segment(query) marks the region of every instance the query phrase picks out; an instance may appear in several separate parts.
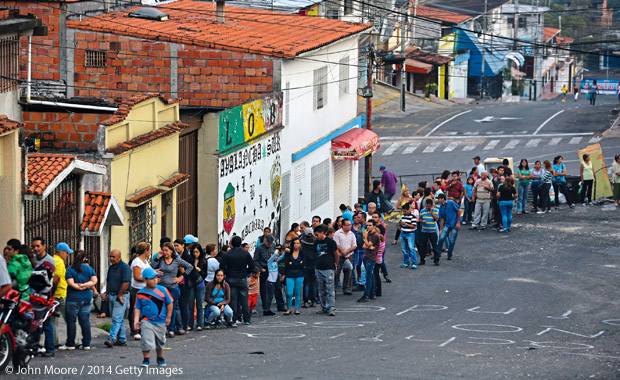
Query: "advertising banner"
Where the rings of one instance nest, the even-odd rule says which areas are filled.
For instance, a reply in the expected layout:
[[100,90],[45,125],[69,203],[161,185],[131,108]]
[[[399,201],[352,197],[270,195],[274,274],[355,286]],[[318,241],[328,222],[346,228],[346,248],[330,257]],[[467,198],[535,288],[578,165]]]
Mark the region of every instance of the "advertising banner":
[[587,93],[590,85],[595,79],[597,83],[598,94],[605,95],[616,95],[618,92],[618,86],[620,85],[620,81],[616,79],[606,79],[590,78],[586,78],[582,80],[580,90],[581,93]]
[[583,163],[583,154],[589,154],[596,180],[593,186],[594,188],[594,193],[593,197],[595,200],[606,197],[612,197],[612,190],[605,163],[604,158],[600,144],[596,144],[590,145],[585,148],[578,151],[580,163]]
[[270,135],[266,135],[241,149],[219,158],[218,203],[218,238],[220,245],[229,242],[233,235],[241,236],[242,240],[250,245],[250,253],[254,251],[258,237],[262,235],[264,227],[270,227],[274,236],[279,236],[280,230],[281,194],[281,145],[279,132]]

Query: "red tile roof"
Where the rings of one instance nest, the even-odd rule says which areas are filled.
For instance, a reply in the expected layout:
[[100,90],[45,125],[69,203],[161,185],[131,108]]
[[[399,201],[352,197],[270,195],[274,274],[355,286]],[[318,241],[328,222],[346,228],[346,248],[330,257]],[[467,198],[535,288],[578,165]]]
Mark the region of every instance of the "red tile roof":
[[67,21],[67,27],[153,40],[194,45],[215,49],[237,51],[259,54],[280,58],[292,58],[304,52],[309,51],[370,28],[370,24],[360,24],[309,16],[295,15],[231,6],[225,6],[226,24],[217,23],[215,9],[216,3],[188,0],[182,0],[172,3],[159,5],[155,8],[169,15],[169,21],[158,21],[129,17],[128,14],[142,7],[99,15],[91,18],[84,18],[80,21]]
[[6,115],[0,115],[0,135],[4,134],[15,129],[21,128],[23,125],[23,123],[9,119]]
[[115,124],[125,120],[125,119],[133,107],[135,105],[147,100],[155,97],[159,97],[163,103],[167,105],[182,101],[180,98],[176,99],[168,99],[164,98],[161,94],[157,93],[147,93],[149,94],[123,99],[117,99],[116,102],[119,106],[118,110],[108,119],[102,122],[101,124],[107,126]]
[[435,53],[427,52],[420,50],[416,50],[407,54],[406,57],[408,59],[413,59],[417,61],[429,64],[441,66],[453,60],[453,58],[445,56],[440,55]]
[[26,194],[42,195],[47,188],[59,174],[67,168],[76,158],[76,156],[53,154],[32,154],[28,156],[27,164],[28,172],[28,184],[25,190]]
[[131,207],[135,207],[140,205],[146,202],[152,198],[166,191],[157,187],[150,187],[142,191],[141,191],[130,198],[126,200],[127,206]]
[[188,128],[190,125],[180,122],[175,122],[175,123],[167,125],[151,132],[141,135],[128,141],[123,142],[111,148],[107,149],[107,152],[118,155],[141,146],[152,142],[161,138],[166,137],[179,132],[183,129]]
[[165,190],[168,190],[173,188],[189,180],[190,176],[191,175],[187,174],[180,173],[173,176],[160,184],[160,187],[165,188]]
[[548,27],[544,27],[543,30],[543,41],[547,42],[548,41],[550,40],[560,32],[560,29],[557,29]]
[[[415,11],[416,16],[423,17],[434,20],[457,24],[470,19],[473,16],[469,15],[465,15],[454,12],[441,9],[434,8],[422,5],[417,5]],[[410,11],[413,16],[414,13],[414,8],[412,7]]]
[[99,192],[85,192],[85,205],[83,219],[81,226],[81,230],[83,231],[87,230],[91,232],[99,231],[111,199],[111,193]]
[[556,37],[557,44],[560,46],[565,46],[571,44],[574,40],[573,38],[567,37],[563,37],[557,36],[559,37]]

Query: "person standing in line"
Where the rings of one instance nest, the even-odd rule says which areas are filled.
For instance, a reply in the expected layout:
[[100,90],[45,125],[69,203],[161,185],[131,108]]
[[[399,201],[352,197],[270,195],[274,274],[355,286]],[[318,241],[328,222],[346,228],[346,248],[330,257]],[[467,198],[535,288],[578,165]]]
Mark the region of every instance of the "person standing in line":
[[532,176],[531,169],[530,171],[527,159],[523,158],[520,162],[519,166],[517,170],[518,186],[517,213],[517,215],[528,214],[527,207],[527,199]]
[[362,275],[362,267],[364,252],[364,247],[363,249],[364,242],[363,235],[364,237],[365,225],[367,220],[367,216],[365,212],[359,210],[354,216],[354,224],[352,227],[352,232],[356,235],[357,248],[353,256],[354,275],[355,279],[356,286],[355,291],[364,291],[363,287],[364,285]]
[[364,238],[364,247],[365,251],[364,260],[364,264],[366,277],[364,295],[356,302],[367,302],[371,300],[370,296],[375,294],[375,287],[374,280],[375,282],[374,268],[376,264],[377,256],[381,241],[381,238],[376,227],[377,225],[376,220],[369,220],[366,225],[366,230]]
[[[189,309],[190,313],[189,318],[189,324],[188,328],[194,328],[198,331],[202,331],[204,327],[204,310],[203,305],[205,297],[205,283],[204,281],[208,273],[208,265],[204,250],[203,250],[201,244],[197,243],[192,246],[192,261],[190,262],[193,266],[197,274],[195,277],[195,283],[191,284],[189,302]],[[196,310],[196,320],[194,323],[194,310]]]
[[452,199],[458,204],[460,204],[464,194],[465,190],[463,185],[460,179],[460,171],[454,171],[450,174],[452,175],[452,179],[447,182],[447,188],[446,192],[447,194],[446,199]]
[[251,314],[255,314],[254,310],[257,304],[258,296],[260,292],[260,268],[254,267],[252,274],[248,277],[247,281],[248,285],[248,300],[249,310]]
[[403,261],[402,268],[406,268],[417,269],[418,260],[417,259],[417,253],[415,247],[415,233],[417,228],[417,224],[419,216],[418,210],[414,209],[412,212],[410,203],[406,203],[402,205],[402,213],[399,223],[401,231],[401,247],[403,254]]
[[382,286],[380,277],[381,265],[385,263],[383,259],[386,247],[386,239],[385,241],[386,231],[385,226],[377,223],[376,230],[380,237],[380,241],[379,248],[377,252],[377,258],[376,263],[374,267],[374,282],[373,280],[374,289],[369,296],[370,299],[374,299],[382,296]]
[[[53,258],[55,262],[55,267],[54,280],[55,290],[53,294],[54,298],[59,304],[56,310],[59,312],[66,324],[66,317],[65,319],[66,312],[65,308],[66,304],[67,287],[66,276],[66,269],[65,262],[69,254],[73,254],[74,252],[67,243],[61,242],[56,246],[56,253]],[[52,316],[54,331],[54,345],[59,346],[60,338],[58,332],[58,321],[59,317]],[[80,345],[79,338],[77,344]],[[64,348],[62,345],[58,349]]]
[[555,206],[556,210],[559,210],[559,193],[560,191],[565,195],[566,201],[570,208],[574,208],[574,204],[569,197],[568,190],[565,177],[566,175],[566,167],[563,163],[563,157],[560,155],[555,158],[553,167],[554,171],[554,180],[553,184],[555,195]]
[[121,260],[121,252],[117,249],[113,249],[110,253],[109,260],[110,264],[107,275],[106,282],[106,293],[102,294],[102,300],[109,300],[109,306],[112,323],[108,339],[104,342],[107,347],[120,346],[127,346],[126,328],[124,320],[124,315],[130,301],[130,296],[128,290],[132,276],[130,266]]
[[[234,235],[231,240],[232,248],[225,253],[221,261],[221,267],[227,274],[227,282],[230,288],[230,302],[235,320],[243,320],[244,325],[251,325],[251,315],[249,311],[248,295],[247,276],[252,273],[255,263],[249,252],[241,248],[242,240],[240,236]],[[214,282],[217,281],[217,271]],[[206,294],[210,290],[206,288]]]
[[166,331],[171,322],[174,302],[168,290],[164,286],[158,285],[157,272],[153,269],[147,266],[140,275],[146,285],[137,293],[134,314],[133,330],[142,331],[141,348],[143,355],[143,360],[141,365],[147,367],[150,365],[150,351],[156,350],[157,362],[158,366],[167,366],[163,356],[166,339]]
[[473,196],[472,198],[475,202],[474,219],[470,228],[472,230],[481,229],[485,229],[487,224],[491,200],[491,194],[494,189],[493,183],[487,177],[487,172],[483,171],[481,174],[481,178],[476,181],[474,185]]
[[352,211],[344,204],[340,204],[339,209],[341,211],[341,215],[343,218],[348,220],[352,222],[350,223],[353,223],[353,211]]
[[[487,170],[486,169],[484,166],[485,165],[481,163],[481,159],[480,156],[476,156],[473,158],[474,164],[478,169],[478,175],[481,175],[482,172]],[[479,178],[474,178],[474,180],[477,180]]]
[[396,192],[396,184],[398,181],[398,179],[393,172],[387,170],[385,166],[380,166],[380,170],[382,173],[381,186],[384,190],[384,197],[387,202],[391,202],[391,198],[392,199]]
[[263,239],[263,243],[256,247],[254,254],[254,262],[261,270],[260,282],[261,294],[261,302],[263,310],[263,315],[268,316],[276,315],[270,309],[271,304],[275,292],[280,291],[280,295],[279,298],[276,292],[277,311],[286,311],[283,298],[282,299],[281,287],[277,286],[278,279],[277,266],[276,267],[276,274],[272,275],[277,277],[271,282],[276,288],[270,288],[271,284],[266,284],[270,275],[268,261],[275,251],[275,238],[271,235],[266,235]]
[[538,214],[550,213],[551,209],[551,202],[549,193],[552,186],[552,182],[554,177],[554,170],[549,160],[545,160],[544,163],[545,169],[541,178],[542,183],[541,190],[541,209]]
[[420,252],[420,265],[425,265],[426,257],[429,243],[432,249],[434,264],[439,267],[439,257],[440,253],[437,246],[438,234],[437,222],[439,218],[434,209],[434,203],[432,199],[427,199],[425,202],[425,208],[420,211],[421,233],[421,245],[424,249],[424,252]]
[[501,232],[511,232],[512,216],[512,211],[514,204],[514,199],[518,196],[515,188],[514,187],[512,178],[506,178],[503,184],[498,189],[497,195],[502,216],[502,224],[503,228],[498,231]]
[[465,191],[464,194],[464,211],[462,219],[462,224],[465,225],[472,222],[473,210],[475,206],[473,199],[473,192],[475,180],[471,176],[467,178],[467,182],[464,186]]
[[369,215],[371,215],[370,205],[374,204],[376,208],[376,211],[382,214],[390,213],[393,208],[390,202],[385,198],[384,194],[381,190],[381,182],[376,179],[373,183],[373,190],[365,195],[365,202],[368,206],[367,210]]
[[66,270],[67,294],[65,308],[65,320],[67,324],[67,339],[65,344],[58,349],[65,350],[74,350],[76,346],[75,342],[76,334],[76,318],[80,325],[83,339],[82,346],[82,350],[90,350],[91,338],[90,312],[93,300],[93,295],[91,288],[97,284],[97,278],[95,272],[89,265],[83,264],[85,257],[83,250],[78,250],[71,266]]
[[205,276],[205,283],[212,281],[216,270],[220,268],[220,263],[216,257],[218,253],[216,245],[211,243],[206,245],[205,250],[205,255],[207,259],[207,272]]
[[349,219],[343,219],[342,226],[335,234],[333,240],[336,242],[338,251],[339,257],[335,274],[335,281],[337,284],[340,280],[340,273],[344,271],[344,278],[342,284],[343,295],[352,295],[352,270],[347,268],[352,266],[351,259],[357,246],[355,234],[351,231],[352,223]]
[[440,227],[439,232],[440,236],[438,242],[438,249],[440,254],[444,241],[448,247],[447,260],[452,260],[455,243],[457,239],[460,228],[461,227],[460,222],[462,210],[457,202],[451,199],[447,200],[443,194],[439,196],[439,202],[442,206],[439,211],[440,223]]
[[[402,206],[406,203],[410,203],[413,199],[410,193],[409,189],[403,186],[401,190],[401,195],[398,200],[397,203],[396,208],[399,212],[400,210],[400,214],[402,217]],[[399,226],[397,226],[395,235],[393,243],[393,245],[396,245],[400,236],[401,230]]]
[[135,340],[140,340],[141,338],[140,331],[134,330],[135,325],[133,320],[134,316],[134,306],[136,302],[136,296],[139,291],[144,288],[145,283],[142,277],[142,273],[144,269],[150,267],[148,260],[151,250],[150,243],[142,242],[137,244],[136,251],[137,255],[131,263],[132,277],[131,281],[130,294],[129,311],[128,316],[131,333]]
[[[193,269],[192,265],[178,256],[172,243],[164,243],[159,256],[157,260],[151,261],[150,266],[157,272],[160,277],[160,284],[168,290],[175,304],[178,304],[180,298],[181,292],[179,288],[179,283],[186,278]],[[168,326],[168,338],[174,338],[175,321],[178,314],[174,311],[171,322]],[[179,276],[180,268],[184,268],[184,271]]]
[[[34,237],[31,241],[32,249],[34,256],[35,263],[34,268],[36,270],[45,268],[49,271],[52,278],[55,276],[55,259],[47,253],[47,249],[46,240],[41,237]],[[43,328],[45,335],[44,344],[45,352],[41,355],[44,357],[52,357],[55,355],[54,332],[52,320],[48,320]],[[53,285],[49,296],[53,295],[55,290],[56,285]],[[3,286],[2,290],[4,290],[4,283]],[[9,291],[10,289],[10,282],[9,284]]]
[[[376,227],[382,226],[383,228],[377,231],[377,233],[380,233],[382,246],[386,244],[387,238],[387,223],[383,222],[380,214],[376,212],[372,216],[372,220],[374,220]],[[380,272],[383,273],[384,278],[387,283],[391,283],[392,281],[388,274],[387,267],[384,260],[379,260],[381,261],[376,261],[375,267],[379,267]],[[382,254],[385,254],[385,249],[383,249]]]
[[338,254],[337,245],[333,240],[326,236],[327,232],[327,226],[320,225],[314,228],[314,234],[316,239],[314,245],[314,249],[318,257],[316,263],[316,267],[315,272],[317,280],[318,290],[318,294],[321,305],[321,309],[316,314],[327,314],[330,316],[336,316],[335,297],[335,278],[334,274],[338,260]]
[[584,154],[582,157],[583,161],[580,166],[580,172],[581,180],[582,184],[581,197],[582,206],[586,206],[586,198],[588,199],[589,205],[593,205],[593,185],[596,181],[596,176],[595,176],[589,154]]
[[538,159],[535,163],[535,167],[531,170],[532,180],[531,178],[532,195],[533,209],[535,213],[541,210],[542,202],[542,178],[544,171],[541,166],[541,163]]
[[297,223],[292,223],[290,230],[289,230],[285,236],[285,245],[288,246],[291,241],[299,236],[300,230],[299,231],[300,225]]
[[[289,315],[294,311],[295,316],[300,314],[301,296],[304,278],[304,259],[303,252],[301,249],[301,242],[298,237],[291,241],[290,248],[286,248],[284,260],[285,265],[284,276],[286,283],[287,305],[288,309],[284,315]],[[293,297],[294,299],[294,309],[293,306]],[[349,223],[349,220],[344,219]]]
[[316,268],[316,263],[318,256],[314,246],[315,240],[312,228],[306,227],[300,241],[305,260],[304,261],[304,301],[303,308],[314,307],[317,302],[317,286],[315,270]]
[[614,157],[614,162],[612,166],[613,176],[612,174],[613,192],[614,206],[620,206],[620,153]]
[[593,79],[593,82],[589,84],[588,89],[588,93],[590,101],[590,105],[594,106],[596,101],[596,97],[598,93],[598,88],[597,81]]

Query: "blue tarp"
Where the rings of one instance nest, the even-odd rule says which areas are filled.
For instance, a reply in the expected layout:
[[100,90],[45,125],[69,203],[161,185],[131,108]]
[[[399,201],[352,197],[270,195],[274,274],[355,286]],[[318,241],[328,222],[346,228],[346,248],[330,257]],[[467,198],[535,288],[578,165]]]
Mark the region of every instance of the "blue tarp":
[[475,33],[470,31],[460,29],[456,31],[458,32],[457,49],[464,49],[469,50],[470,54],[469,72],[469,76],[473,76],[478,77],[482,76],[482,68],[483,48],[485,51],[484,57],[485,69],[484,76],[495,76],[502,72],[506,65],[504,61],[505,56],[510,52],[506,40],[499,38],[495,38],[492,46],[484,46]]

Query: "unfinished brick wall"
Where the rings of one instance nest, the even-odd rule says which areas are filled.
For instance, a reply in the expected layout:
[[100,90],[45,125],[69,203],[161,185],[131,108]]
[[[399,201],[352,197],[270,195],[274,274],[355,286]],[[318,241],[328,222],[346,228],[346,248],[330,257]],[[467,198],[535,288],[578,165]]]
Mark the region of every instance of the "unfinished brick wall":
[[[244,53],[209,49],[191,45],[178,44],[176,55],[170,51],[170,43],[151,41],[115,35],[75,30],[75,73],[74,77],[75,95],[101,98],[111,100],[139,95],[149,92],[162,93],[165,97],[171,96],[171,57],[178,57],[177,78],[178,82],[177,95],[183,99],[182,106],[229,108],[245,103],[249,100],[255,99],[272,90],[273,62],[270,57]],[[105,51],[106,55],[105,67],[86,67],[86,54],[87,50]]]
[[[33,80],[60,80],[60,35],[59,30],[60,26],[59,19],[62,3],[58,2],[30,2],[0,1],[0,6],[14,9],[18,9],[21,14],[26,14],[31,13],[41,20],[43,25],[48,27],[48,36],[32,37],[32,76]],[[20,53],[20,79],[26,79],[27,75],[27,38],[22,38]]]
[[41,149],[50,148],[72,150],[78,150],[84,152],[93,152],[97,151],[97,146],[95,141],[99,123],[109,118],[111,114],[74,113],[50,112],[29,112],[23,112],[24,126],[24,136],[38,138],[41,140]]

